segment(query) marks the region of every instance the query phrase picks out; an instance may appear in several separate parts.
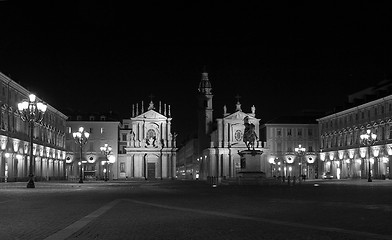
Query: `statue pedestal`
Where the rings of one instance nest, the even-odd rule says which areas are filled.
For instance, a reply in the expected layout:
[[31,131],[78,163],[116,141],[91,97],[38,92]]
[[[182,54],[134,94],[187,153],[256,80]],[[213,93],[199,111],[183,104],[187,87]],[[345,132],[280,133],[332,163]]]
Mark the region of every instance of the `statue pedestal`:
[[261,166],[261,156],[263,152],[264,151],[256,150],[244,150],[240,152],[237,153],[241,156],[241,171],[238,172],[237,175],[242,183],[259,183],[261,179],[265,179],[266,177],[265,173],[261,171],[260,172]]

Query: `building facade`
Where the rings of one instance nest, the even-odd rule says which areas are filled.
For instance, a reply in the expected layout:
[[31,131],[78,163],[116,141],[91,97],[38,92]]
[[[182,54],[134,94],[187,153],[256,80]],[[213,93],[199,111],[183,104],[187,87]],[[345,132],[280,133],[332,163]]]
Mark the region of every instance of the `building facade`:
[[[69,181],[77,181],[80,177],[80,171],[82,171],[82,176],[84,180],[102,180],[107,176],[109,180],[115,179],[119,179],[118,150],[118,136],[120,122],[112,119],[108,119],[106,115],[100,114],[101,115],[76,116],[76,122],[70,116],[70,121],[67,121],[66,126],[66,147],[67,151],[66,158],[66,176]],[[79,143],[77,143],[73,137],[73,132],[77,132],[80,127],[82,127],[90,134],[88,140],[81,148]],[[114,156],[115,163],[106,165],[107,158],[104,153],[99,149],[106,144],[112,147],[112,151],[110,155]]]
[[[227,112],[227,106],[223,107],[224,111],[223,116],[214,120],[212,102],[213,96],[211,83],[208,78],[208,74],[205,70],[202,75],[198,90],[198,134],[196,139],[192,139],[180,149],[179,154],[182,158],[178,160],[180,164],[178,171],[180,176],[185,171],[186,178],[206,180],[213,178],[220,180],[225,179],[236,178],[238,173],[241,169],[239,152],[247,149],[243,139],[244,130],[245,130],[244,120],[247,116],[249,123],[254,123],[256,135],[259,135],[259,120],[255,116],[256,107],[252,106],[249,113],[243,112],[239,100],[236,104],[235,109],[232,113]],[[255,143],[255,150],[259,150],[264,151],[261,169],[255,169],[255,171],[261,171],[266,172],[268,166],[266,156],[266,149],[262,149],[262,144],[258,139]]]
[[[296,117],[292,116],[290,117],[280,117],[262,125],[262,131],[266,141],[266,146],[269,150],[268,161],[270,165],[270,169],[267,173],[267,176],[298,177],[302,175],[309,179],[317,179],[319,175],[319,156],[318,158],[319,142],[318,125],[314,117]],[[299,153],[294,150],[300,146],[305,150]]]
[[151,100],[145,112],[144,109],[144,103],[142,102],[139,110],[139,104],[133,105],[131,119],[123,119],[120,131],[120,137],[119,144],[120,150],[118,162],[119,166],[119,179],[173,179],[176,175],[176,154],[177,150],[176,143],[176,134],[172,134],[171,123],[172,122],[170,105],[162,104],[159,101],[159,106],[156,108]]
[[[390,170],[391,169],[392,141],[392,95],[388,95],[333,114],[317,119],[319,125],[320,141],[320,147],[322,151],[320,154],[320,158],[324,172],[329,172],[336,178],[369,178],[369,171],[373,178],[379,178],[392,177]],[[365,133],[368,129],[377,135],[377,141],[370,147],[362,144],[360,136]]]
[[[2,182],[7,181],[27,181],[29,173],[30,161],[29,145],[30,143],[29,124],[23,121],[16,105],[29,97],[30,92],[26,89],[0,72],[0,171],[0,178]],[[35,181],[51,180],[56,179],[65,179],[65,158],[66,154],[65,145],[65,129],[67,117],[62,113],[48,104],[48,106],[41,124],[35,124],[33,139],[33,161],[34,165],[33,169],[34,173]]]

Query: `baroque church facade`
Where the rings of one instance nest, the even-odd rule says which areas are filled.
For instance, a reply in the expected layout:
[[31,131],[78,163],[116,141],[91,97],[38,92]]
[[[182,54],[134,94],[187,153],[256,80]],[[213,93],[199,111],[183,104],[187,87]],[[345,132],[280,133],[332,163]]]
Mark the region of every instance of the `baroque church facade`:
[[[236,178],[239,171],[241,171],[240,157],[239,152],[248,149],[243,140],[243,136],[245,128],[244,119],[247,118],[249,123],[255,124],[255,132],[259,137],[259,123],[260,119],[256,118],[256,110],[255,105],[251,107],[250,112],[246,112],[242,110],[241,103],[237,101],[234,112],[229,113],[226,106],[223,107],[223,116],[214,120],[212,102],[213,98],[211,81],[209,81],[208,74],[205,70],[202,75],[198,90],[198,135],[197,140],[191,140],[193,147],[192,157],[188,156],[191,153],[180,153],[185,150],[180,150],[179,154],[183,159],[179,159],[182,165],[186,166],[186,171],[193,173],[193,178],[204,180],[215,178],[219,180],[225,179]],[[259,139],[254,142],[255,150],[260,150],[264,152],[260,163],[261,169],[255,169],[255,171],[261,171],[265,172],[270,168],[267,162],[266,153],[267,150],[263,148],[262,143]],[[183,162],[187,159],[194,159],[187,161],[194,163],[190,166]]]
[[132,105],[132,113],[130,119],[123,119],[120,129],[119,136],[119,151],[117,164],[118,172],[118,179],[173,179],[176,175],[176,134],[173,134],[171,128],[171,110],[169,105],[159,103],[158,110],[154,105],[152,99],[146,111],[144,111],[144,103],[142,102],[139,110],[139,104]]

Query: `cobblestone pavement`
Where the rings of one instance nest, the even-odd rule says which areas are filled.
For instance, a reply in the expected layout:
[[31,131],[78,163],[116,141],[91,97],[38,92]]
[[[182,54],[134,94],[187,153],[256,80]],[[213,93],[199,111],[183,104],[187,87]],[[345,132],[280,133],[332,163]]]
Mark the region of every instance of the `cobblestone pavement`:
[[220,186],[214,188],[204,182],[172,181],[87,182],[83,184],[63,182],[36,183],[36,189],[26,189],[26,183],[0,183],[0,239],[186,239],[370,239],[392,239],[392,229],[389,224],[392,213],[392,180],[375,180],[369,184],[366,180],[314,180],[304,182],[300,185],[290,186],[286,185],[270,186]]

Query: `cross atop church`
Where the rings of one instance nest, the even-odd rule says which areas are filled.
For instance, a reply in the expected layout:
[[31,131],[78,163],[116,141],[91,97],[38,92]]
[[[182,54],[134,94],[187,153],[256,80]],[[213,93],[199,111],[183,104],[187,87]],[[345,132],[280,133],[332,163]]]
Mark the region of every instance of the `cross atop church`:
[[149,97],[150,97],[150,101],[149,105],[148,110],[155,109],[154,104],[152,100],[155,96],[152,94],[150,94]]

